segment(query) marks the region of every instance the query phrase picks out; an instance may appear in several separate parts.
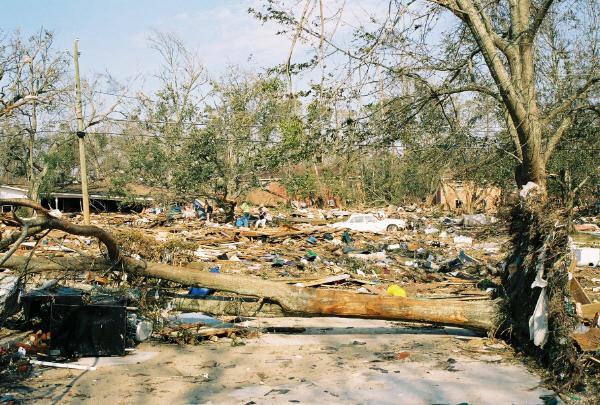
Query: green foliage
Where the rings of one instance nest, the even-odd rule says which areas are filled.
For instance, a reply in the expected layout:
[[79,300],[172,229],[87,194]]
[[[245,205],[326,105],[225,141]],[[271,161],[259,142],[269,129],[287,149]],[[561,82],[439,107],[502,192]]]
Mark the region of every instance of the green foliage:
[[249,77],[236,71],[217,83],[213,83],[212,97],[215,105],[206,111],[208,118],[203,128],[197,128],[190,132],[190,137],[183,142],[178,169],[174,176],[174,183],[180,193],[219,195],[229,199],[238,197],[250,188],[258,185],[259,177],[272,172],[288,158],[283,152],[296,150],[301,132],[301,124],[288,115],[289,108],[281,93],[283,86],[278,79],[270,77]]
[[562,197],[566,193],[573,191],[581,185],[575,196],[577,204],[593,206],[600,198],[600,161],[598,157],[600,153],[600,139],[598,135],[598,128],[600,124],[600,117],[594,112],[589,112],[581,115],[571,130],[567,133],[558,146],[549,162],[549,172],[559,178],[570,177],[569,184],[561,185],[554,176],[549,183],[549,190],[551,194]]
[[297,198],[313,198],[318,192],[317,182],[316,177],[312,174],[304,172],[291,172],[282,177],[281,182],[289,194]]
[[39,195],[44,196],[56,190],[58,186],[69,184],[75,180],[73,176],[73,168],[77,166],[79,162],[77,139],[75,136],[64,135],[62,142],[60,142],[58,147],[51,148],[44,157],[44,164],[46,168],[45,175],[42,177],[39,189]]

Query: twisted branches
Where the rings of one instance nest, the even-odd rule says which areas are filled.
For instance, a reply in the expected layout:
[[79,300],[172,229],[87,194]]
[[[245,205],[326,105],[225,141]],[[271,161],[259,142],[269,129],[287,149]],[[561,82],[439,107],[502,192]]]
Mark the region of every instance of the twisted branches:
[[[110,233],[98,227],[90,225],[77,225],[51,215],[50,211],[39,204],[33,201],[26,199],[0,199],[0,205],[11,205],[17,207],[24,207],[33,209],[37,215],[34,219],[24,220],[15,216],[24,228],[19,237],[11,235],[7,240],[0,241],[0,247],[5,247],[11,244],[18,242],[17,246],[28,237],[36,234],[44,230],[58,230],[79,236],[92,237],[99,239],[106,246],[110,262],[114,265],[118,264],[121,260],[121,254],[117,242]],[[2,259],[7,260],[10,255]]]

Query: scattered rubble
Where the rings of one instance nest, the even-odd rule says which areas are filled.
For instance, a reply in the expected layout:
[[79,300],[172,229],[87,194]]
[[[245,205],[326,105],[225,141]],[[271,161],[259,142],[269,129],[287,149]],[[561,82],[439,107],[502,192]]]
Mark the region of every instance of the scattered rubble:
[[[275,213],[276,223],[261,229],[246,229],[182,216],[167,218],[161,214],[128,215],[102,214],[93,216],[92,222],[116,236],[124,254],[141,263],[157,263],[240,278],[250,276],[297,288],[322,291],[359,292],[366,296],[397,297],[462,302],[489,301],[497,291],[508,238],[502,222],[485,215],[439,217],[436,212],[410,210],[404,209],[376,213],[383,221],[370,214],[341,211],[296,210],[290,215]],[[206,285],[183,285],[176,282],[126,274],[107,268],[99,273],[83,269],[61,274],[59,282],[39,287],[57,275],[58,271],[29,274],[21,302],[25,309],[17,318],[32,332],[18,344],[32,361],[24,361],[28,369],[52,363],[65,364],[80,356],[123,355],[147,339],[185,344],[210,344],[225,339],[239,345],[268,331],[244,326],[243,317],[288,315],[281,307],[260,298],[229,293]],[[585,353],[600,348],[597,343],[600,279],[581,272],[598,265],[597,248],[583,246],[574,248],[579,268],[573,270],[583,292],[589,295],[589,302],[578,302],[574,310],[579,314],[586,329],[574,338]],[[38,240],[20,245],[14,257],[51,257],[55,260],[80,259],[95,255],[98,245],[93,238],[53,230]],[[0,313],[7,314],[20,287],[18,274],[6,269],[0,276]],[[386,225],[383,231],[369,232],[339,225],[339,217],[356,218],[372,217]],[[193,312],[209,314],[217,318],[188,319]],[[104,338],[89,342],[90,335],[99,337],[98,326],[108,332]],[[412,359],[411,353],[404,351],[396,356],[399,360]],[[16,228],[5,226],[3,232],[19,232]],[[68,319],[73,317],[79,320],[80,329]],[[500,361],[491,355],[482,361]]]

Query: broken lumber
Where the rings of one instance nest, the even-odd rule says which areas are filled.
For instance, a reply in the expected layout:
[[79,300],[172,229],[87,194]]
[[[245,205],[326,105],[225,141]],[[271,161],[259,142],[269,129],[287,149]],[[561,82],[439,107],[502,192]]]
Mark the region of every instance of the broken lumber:
[[348,274],[342,274],[340,275],[336,275],[313,281],[312,282],[300,283],[302,287],[312,287],[319,286],[325,284],[333,283],[350,279],[351,276]]
[[584,333],[580,334],[574,334],[573,337],[583,352],[595,352],[600,349],[600,328],[591,328],[590,330]]
[[[577,277],[573,277],[570,281],[569,287],[571,295],[576,302],[583,304],[591,304],[592,302],[585,292],[584,290],[576,278]],[[572,267],[576,264],[575,260],[572,261]]]
[[51,362],[45,361],[40,361],[31,359],[29,362],[34,365],[46,366],[47,367],[61,368],[81,370],[88,371],[95,371],[97,367],[93,366],[89,366],[76,364],[64,363]]
[[591,320],[593,320],[596,314],[600,313],[600,303],[597,303],[593,304],[587,304],[581,305],[581,316],[586,319]]

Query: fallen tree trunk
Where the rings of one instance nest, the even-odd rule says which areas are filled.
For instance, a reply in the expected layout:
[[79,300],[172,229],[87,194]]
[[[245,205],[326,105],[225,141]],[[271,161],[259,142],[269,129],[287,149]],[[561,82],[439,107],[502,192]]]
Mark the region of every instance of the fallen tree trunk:
[[[278,305],[274,303],[266,303],[258,299],[253,299],[251,302],[236,298],[227,300],[223,299],[213,299],[211,297],[206,299],[184,298],[174,298],[169,301],[174,309],[184,312],[201,312],[216,316],[225,315],[229,315],[247,317],[281,317],[285,316],[283,309]],[[218,297],[221,298],[231,298],[229,297]]]
[[[132,274],[171,281],[190,286],[199,286],[242,295],[258,297],[278,305],[286,315],[303,316],[336,316],[411,321],[469,328],[488,331],[494,328],[495,304],[490,301],[431,300],[362,294],[337,290],[306,288],[287,285],[254,277],[213,273],[207,271],[211,264],[206,263],[206,270],[193,269],[160,263],[145,262],[123,257],[119,265],[122,270]],[[52,271],[79,270],[104,271],[117,269],[102,257],[88,258],[55,257],[51,259],[45,258],[33,258],[30,263],[30,271]],[[4,265],[10,268],[22,268],[26,260],[24,257],[13,256]]]

